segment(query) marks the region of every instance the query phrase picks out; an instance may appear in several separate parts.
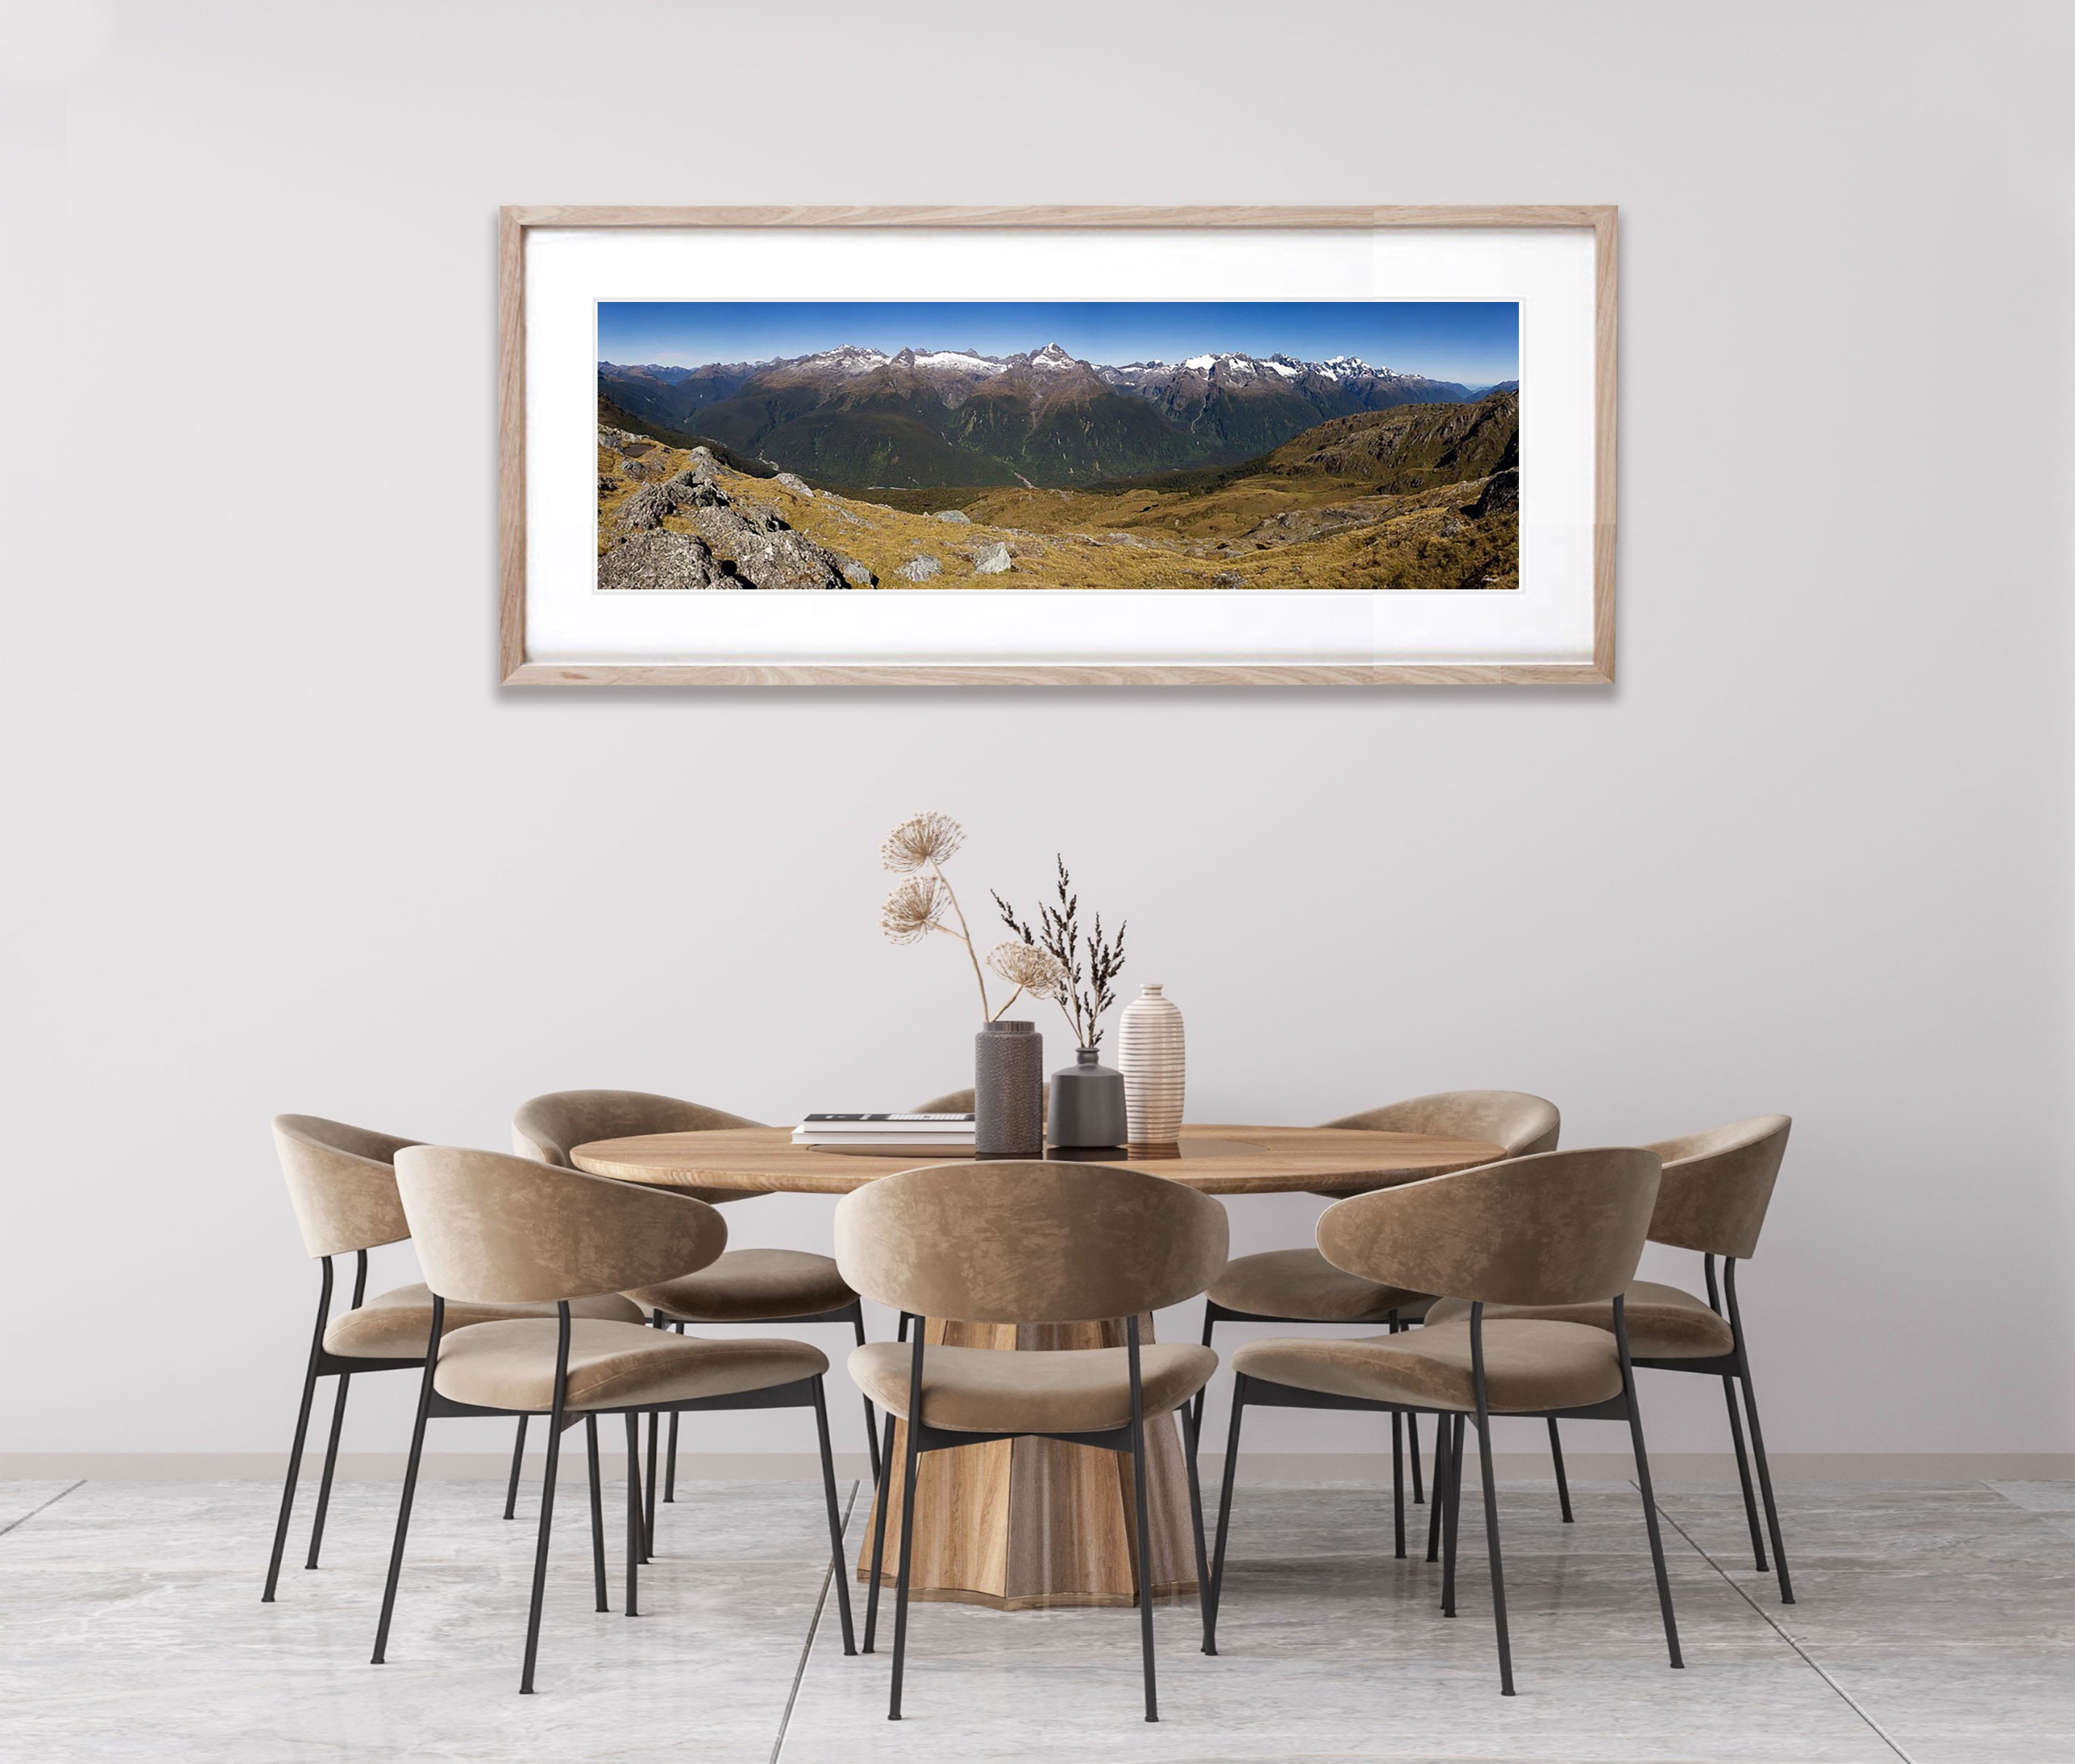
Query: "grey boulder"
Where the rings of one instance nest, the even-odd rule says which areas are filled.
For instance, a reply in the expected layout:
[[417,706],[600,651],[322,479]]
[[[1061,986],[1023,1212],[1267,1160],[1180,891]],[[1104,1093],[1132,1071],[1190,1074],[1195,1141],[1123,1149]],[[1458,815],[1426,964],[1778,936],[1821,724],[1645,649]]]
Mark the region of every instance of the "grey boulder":
[[727,588],[738,586],[726,575],[710,547],[700,537],[661,529],[630,536],[599,557],[597,586],[605,590],[678,590]]
[[997,541],[980,550],[975,559],[975,574],[983,575],[1007,573],[1012,569],[1012,557],[1006,542]]
[[917,556],[901,566],[895,574],[909,582],[919,582],[932,579],[941,574],[942,564],[934,557]]
[[951,509],[936,512],[932,518],[940,522],[953,524],[971,524],[970,517],[961,510]]
[[797,532],[748,519],[728,507],[699,507],[689,511],[701,535],[717,553],[732,562],[735,573],[750,587],[772,590],[841,590],[848,586],[835,555]]
[[810,500],[816,493],[806,481],[791,472],[780,472],[774,481],[777,484]]

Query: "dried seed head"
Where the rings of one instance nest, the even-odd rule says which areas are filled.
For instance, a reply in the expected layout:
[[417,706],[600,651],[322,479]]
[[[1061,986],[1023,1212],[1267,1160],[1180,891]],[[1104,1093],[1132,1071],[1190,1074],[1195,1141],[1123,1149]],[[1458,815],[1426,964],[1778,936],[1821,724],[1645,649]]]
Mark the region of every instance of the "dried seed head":
[[1002,977],[1038,998],[1054,997],[1067,976],[1065,965],[1054,955],[1037,945],[1012,940],[996,946],[987,956],[988,966]]
[[881,912],[881,929],[888,940],[897,943],[913,943],[938,924],[948,904],[942,886],[935,878],[911,877],[898,884],[887,898]]
[[932,811],[916,814],[897,826],[888,836],[882,847],[882,860],[887,870],[909,873],[933,862],[941,866],[961,847],[965,835],[959,823],[946,815]]

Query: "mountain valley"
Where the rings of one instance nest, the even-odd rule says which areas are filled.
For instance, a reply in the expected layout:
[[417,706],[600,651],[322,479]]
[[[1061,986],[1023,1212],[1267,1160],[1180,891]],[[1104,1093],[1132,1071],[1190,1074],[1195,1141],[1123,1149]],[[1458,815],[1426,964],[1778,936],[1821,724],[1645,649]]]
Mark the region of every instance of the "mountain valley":
[[[640,433],[601,420],[598,452],[600,588],[1390,589],[1505,590],[1518,586],[1518,393],[1509,390],[1473,400],[1402,402],[1314,424],[1278,446],[1228,466],[1098,480],[1079,488],[992,482],[899,496],[901,507],[702,443],[649,420]],[[995,376],[960,367],[975,404]]]

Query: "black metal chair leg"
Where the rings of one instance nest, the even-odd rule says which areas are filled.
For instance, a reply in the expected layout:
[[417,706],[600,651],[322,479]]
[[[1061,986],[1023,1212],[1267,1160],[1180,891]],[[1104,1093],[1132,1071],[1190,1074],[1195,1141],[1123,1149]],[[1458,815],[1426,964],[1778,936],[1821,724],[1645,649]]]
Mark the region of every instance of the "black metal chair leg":
[[1726,1374],[1721,1379],[1755,1569],[1761,1573],[1769,1570],[1758,1504],[1746,1449],[1736,1381],[1733,1376]]
[[589,1476],[590,1511],[594,1584],[595,1609],[601,1613],[610,1611],[606,1563],[602,1480],[596,1414],[589,1413],[585,1416],[586,1443]]
[[443,1299],[435,1294],[428,1348],[413,1429],[371,1663],[384,1664],[387,1643],[391,1627],[433,1392],[437,1356],[443,1327]]
[[1795,1602],[1750,1371],[1737,1294],[1735,1258],[1724,1258],[1724,1288],[1734,1344],[1734,1357],[1750,1427],[1750,1439],[1783,1604]]
[[1750,1423],[1750,1442],[1783,1604],[1793,1605],[1795,1601],[1786,1557],[1772,1482],[1754,1391],[1746,1364],[1742,1374],[1742,1393]]
[[1141,1625],[1145,1721],[1156,1723],[1158,1719],[1156,1682],[1154,1629],[1152,1606],[1151,1563],[1139,1323],[1136,1315],[1127,1319],[1126,1335],[1131,1393],[1131,1447],[1134,1489],[1137,1592]]
[[516,1499],[521,1477],[528,1418],[522,1414],[517,1422],[503,1518],[507,1521],[515,1520]]
[[521,1694],[532,1694],[552,1532],[553,1510],[564,1422],[572,1317],[566,1301],[558,1303],[558,1343],[540,1500],[540,1509],[520,1689]]
[[644,1530],[643,1522],[642,1473],[640,1460],[639,1411],[630,1410],[625,1413],[627,1492],[626,1545],[626,1617],[638,1617],[638,1571],[643,1555]]
[[646,1475],[643,1514],[643,1562],[652,1560],[654,1551],[656,1506],[661,1422],[660,1412],[652,1410],[648,1414]]
[[1404,1559],[1406,1555],[1403,1428],[1404,1416],[1402,1411],[1391,1411],[1392,1454],[1392,1487],[1394,1522],[1394,1553],[1395,1559]]
[[1574,1523],[1574,1516],[1564,1464],[1558,1422],[1555,1416],[1547,1418],[1547,1425],[1552,1460],[1559,1496],[1562,1523]]
[[1190,1406],[1185,1403],[1180,1411],[1184,1432],[1187,1478],[1190,1501],[1193,1546],[1198,1581],[1199,1615],[1203,1631],[1202,1652],[1215,1654],[1215,1646],[1208,1621],[1210,1606],[1210,1580],[1204,1536],[1204,1526],[1198,1464],[1198,1439]]
[[846,1655],[855,1655],[856,1650],[841,1515],[839,1506],[822,1380],[817,1377],[814,1383],[814,1401],[832,1553],[832,1574],[838,1596],[843,1651]]
[[533,1694],[535,1671],[545,1595],[546,1571],[552,1530],[552,1511],[559,1462],[561,1431],[559,1393],[557,1406],[550,1422],[551,1432],[547,1447],[541,1490],[541,1506],[520,1690],[522,1694]]
[[[1192,1431],[1199,1440],[1207,1393],[1207,1379],[1205,1385],[1199,1389],[1193,1399]],[[1207,1348],[1211,1347],[1216,1318],[1210,1302],[1207,1298],[1201,1345]]]
[[1622,1296],[1617,1294],[1613,1302],[1614,1330],[1624,1388],[1623,1391],[1640,1493],[1643,1506],[1670,1663],[1675,1670],[1684,1666],[1663,1547],[1660,1527],[1636,1393],[1625,1323],[1625,1306]]
[[1423,1480],[1418,1413],[1408,1412],[1406,1418],[1412,1484],[1412,1499],[1414,1505],[1424,1504],[1427,1497]]
[[333,1280],[333,1262],[328,1256],[323,1261],[321,1294],[270,1559],[261,1602],[274,1602],[306,1439],[325,1330],[327,1323]]
[[[911,1398],[911,1419],[906,1434],[903,1484],[904,1496],[895,1603],[894,1637],[888,1719],[895,1721],[901,1719],[901,1704],[913,1531],[913,1519],[918,1458],[917,1430],[912,1418],[914,1406]],[[918,1327],[916,1333],[918,1362],[922,1330]]]
[[888,1513],[890,1496],[895,1418],[890,1412],[884,1418],[883,1443],[879,1456],[881,1469],[875,1489],[873,1538],[862,1651],[868,1654],[874,1653]]
[[1223,1469],[1220,1509],[1211,1573],[1209,1607],[1206,1621],[1206,1653],[1216,1654],[1216,1629],[1220,1613],[1230,1515],[1232,1505],[1238,1451],[1245,1399],[1246,1379],[1243,1374],[1235,1377],[1226,1454]]
[[[666,1447],[662,1498],[665,1503],[673,1503],[678,1444],[679,1414],[674,1410],[670,1414]],[[681,1337],[685,1332],[686,1326],[682,1320],[674,1324],[675,1332]]]
[[[870,1479],[876,1487],[880,1477],[880,1461],[876,1416],[873,1406],[868,1396],[863,1398]],[[860,1302],[851,1309],[855,1343],[859,1348],[866,1344],[867,1338]]]
[[1456,1617],[1456,1583],[1464,1460],[1464,1427],[1461,1416],[1442,1417],[1440,1422],[1449,1430],[1449,1472],[1446,1488],[1443,1545],[1443,1615],[1448,1618]]
[[338,1377],[333,1414],[330,1425],[309,1546],[305,1563],[305,1570],[314,1570],[319,1566],[319,1556],[328,1511],[351,1375],[343,1373]]
[[1435,1433],[1435,1464],[1432,1484],[1432,1501],[1430,1505],[1426,1560],[1429,1564],[1439,1561],[1441,1535],[1446,1517],[1447,1451],[1449,1423],[1446,1414],[1436,1414]]
[[1497,1493],[1490,1443],[1490,1430],[1488,1414],[1481,1411],[1477,1421],[1493,1605],[1501,1683],[1501,1695],[1513,1696],[1514,1690],[1503,1579]]

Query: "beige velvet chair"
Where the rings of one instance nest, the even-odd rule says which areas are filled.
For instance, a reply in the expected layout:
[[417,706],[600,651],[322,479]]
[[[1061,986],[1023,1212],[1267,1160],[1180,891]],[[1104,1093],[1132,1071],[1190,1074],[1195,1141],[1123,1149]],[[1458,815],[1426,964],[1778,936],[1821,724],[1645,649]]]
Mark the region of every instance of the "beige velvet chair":
[[[596,1418],[616,1413],[625,1417],[627,1453],[626,1614],[638,1615],[637,1565],[645,1551],[637,1421],[641,1412],[806,1406],[815,1414],[845,1653],[855,1652],[822,1381],[829,1363],[818,1349],[793,1340],[706,1340],[661,1331],[640,1323],[578,1317],[582,1302],[649,1286],[712,1263],[726,1245],[727,1224],[713,1207],[689,1195],[624,1183],[492,1152],[415,1145],[396,1153],[397,1184],[433,1297],[427,1356],[372,1660],[384,1663],[427,1423],[433,1416],[545,1415],[549,1428],[520,1692],[533,1692],[561,1432],[582,1417],[594,1468],[592,1516],[597,1609],[607,1609],[596,1464]],[[546,1306],[550,1315],[474,1323],[442,1335],[443,1313],[448,1306]]]
[[[866,1340],[861,1305],[830,1257],[785,1248],[746,1248],[726,1252],[710,1265],[626,1295],[648,1313],[656,1328],[671,1327],[681,1334],[687,1325],[849,1323],[859,1345]],[[652,1093],[579,1089],[536,1096],[518,1108],[512,1127],[517,1153],[561,1167],[573,1167],[570,1153],[585,1142],[653,1133],[719,1130],[764,1124],[687,1100]],[[657,1484],[657,1427],[652,1417],[648,1445],[648,1532],[653,1534]],[[673,1502],[678,1441],[677,1418],[670,1416],[661,1499]],[[716,1206],[754,1197],[743,1190],[678,1190]],[[878,1471],[877,1427],[868,1398],[864,1406],[868,1452],[875,1480]]]
[[[317,1568],[350,1382],[356,1374],[423,1367],[435,1301],[425,1284],[413,1284],[366,1298],[369,1248],[406,1240],[410,1234],[397,1189],[392,1157],[413,1141],[315,1116],[283,1114],[272,1121],[278,1154],[307,1252],[322,1261],[321,1293],[262,1602],[274,1600],[296,1490],[317,1378],[338,1378],[305,1568]],[[515,1316],[554,1315],[551,1307],[456,1306],[445,1313],[445,1327]],[[329,1315],[334,1290],[333,1257],[350,1252],[357,1257],[351,1307],[335,1319]],[[578,1314],[587,1318],[639,1322],[640,1314],[629,1301],[610,1294],[582,1302]]]
[[[850,1357],[853,1378],[888,1412],[872,1548],[864,1648],[873,1650],[892,1470],[893,1417],[907,1421],[889,1719],[901,1719],[917,1468],[920,1453],[1035,1435],[1133,1456],[1145,1720],[1157,1720],[1144,1426],[1147,1417],[1181,1410],[1216,1367],[1216,1355],[1196,1344],[1141,1344],[1140,1315],[1195,1296],[1224,1264],[1228,1244],[1226,1214],[1214,1199],[1145,1173],[1105,1166],[992,1160],[927,1166],[884,1177],[844,1197],[835,1213],[836,1259],[853,1287],[916,1319],[909,1342],[860,1346]],[[1011,1324],[1086,1322],[1126,1318],[1126,1347],[1025,1352],[924,1344],[924,1318]],[[1191,1451],[1189,1484],[1199,1576],[1204,1573],[1200,1498]]]
[[[1702,1253],[1706,1298],[1660,1282],[1630,1282],[1623,1305],[1631,1352],[1637,1366],[1721,1377],[1756,1570],[1766,1572],[1766,1537],[1768,1533],[1783,1604],[1795,1602],[1754,1394],[1735,1281],[1737,1261],[1754,1253],[1791,1131],[1790,1118],[1772,1114],[1657,1143],[1650,1147],[1663,1161],[1663,1178],[1649,1232],[1650,1240]],[[1563,1306],[1488,1306],[1485,1318],[1534,1316],[1613,1327],[1610,1301]],[[1435,1304],[1429,1314],[1430,1323],[1454,1320],[1467,1314],[1467,1306],[1452,1299]],[[1754,1456],[1766,1530],[1762,1533],[1750,1461]],[[1739,1386],[1750,1422],[1750,1451],[1747,1456],[1739,1409]],[[1717,1257],[1724,1269],[1718,1286]]]
[[[1216,1622],[1241,1423],[1247,1407],[1265,1406],[1433,1413],[1440,1431],[1434,1497],[1445,1513],[1442,1609],[1453,1617],[1465,1421],[1476,1425],[1502,1693],[1514,1692],[1489,1422],[1498,1414],[1626,1420],[1634,1455],[1671,1665],[1683,1665],[1633,1377],[1621,1295],[1633,1278],[1657,1195],[1661,1160],[1639,1147],[1540,1153],[1355,1196],[1331,1207],[1319,1221],[1319,1248],[1334,1266],[1378,1284],[1464,1301],[1468,1314],[1406,1334],[1255,1340],[1234,1353],[1235,1389],[1212,1576],[1211,1623]],[[1539,1315],[1493,1316],[1496,1306],[1607,1306],[1612,1329]]]
[[[1218,1323],[1303,1323],[1406,1329],[1423,1318],[1431,1296],[1373,1282],[1333,1266],[1315,1246],[1256,1253],[1232,1260],[1207,1294],[1203,1342],[1211,1347]],[[1556,1105],[1532,1094],[1502,1091],[1468,1091],[1430,1094],[1394,1103],[1323,1124],[1330,1128],[1420,1133],[1468,1139],[1499,1145],[1510,1157],[1555,1149],[1561,1120]],[[1409,1428],[1414,1503],[1423,1501],[1417,1414],[1391,1414],[1394,1489],[1403,1484],[1403,1430]],[[1568,1522],[1572,1513],[1559,1439],[1552,1422],[1550,1434],[1563,1518]],[[1405,1555],[1402,1522],[1394,1545],[1398,1556]],[[1195,1416],[1200,1430],[1203,1398],[1199,1396]],[[1394,1511],[1402,1515],[1402,1493],[1394,1500]]]

